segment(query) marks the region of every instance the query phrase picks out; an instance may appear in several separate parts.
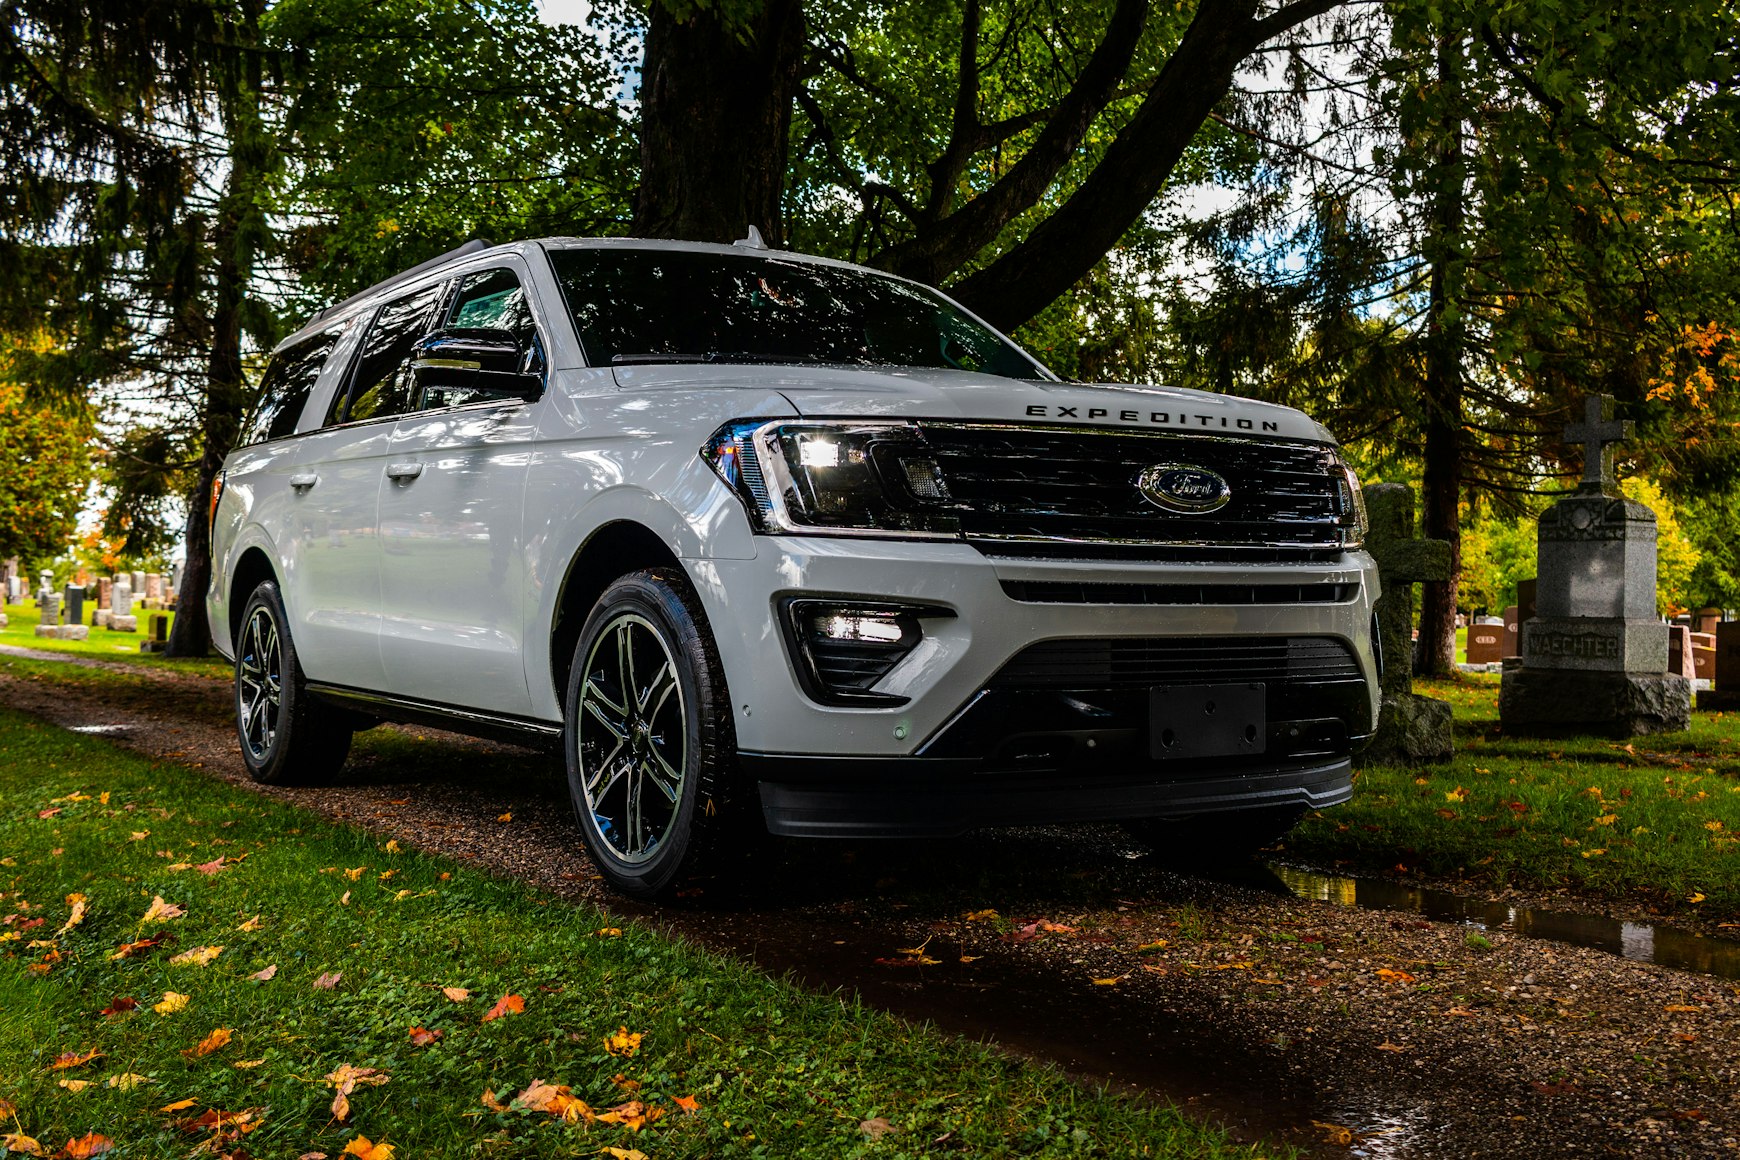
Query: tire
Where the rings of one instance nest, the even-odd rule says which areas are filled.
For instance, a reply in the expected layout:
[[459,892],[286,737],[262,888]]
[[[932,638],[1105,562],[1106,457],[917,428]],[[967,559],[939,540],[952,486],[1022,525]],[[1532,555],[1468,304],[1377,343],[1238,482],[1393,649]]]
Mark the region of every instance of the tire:
[[736,779],[736,752],[731,703],[715,647],[694,594],[679,571],[653,568],[624,576],[606,588],[586,620],[577,643],[564,704],[564,745],[571,798],[586,848],[604,879],[622,894],[649,900],[667,892],[682,878],[703,871],[722,851]]
[[245,766],[254,781],[266,784],[317,784],[333,780],[349,753],[356,717],[343,711],[328,709],[311,699],[289,629],[289,623],[276,582],[264,581],[255,588],[245,606],[236,645],[235,692],[238,737]]
[[1216,813],[1176,819],[1146,819],[1122,823],[1125,831],[1148,848],[1157,860],[1182,869],[1203,866],[1222,866],[1242,862],[1284,837],[1308,811],[1304,807],[1286,806]]

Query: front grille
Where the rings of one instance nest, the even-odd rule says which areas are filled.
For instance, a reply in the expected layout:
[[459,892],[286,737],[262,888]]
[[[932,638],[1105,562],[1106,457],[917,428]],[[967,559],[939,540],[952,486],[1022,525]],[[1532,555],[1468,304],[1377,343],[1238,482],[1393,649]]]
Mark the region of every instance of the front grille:
[[1237,683],[1258,681],[1285,686],[1361,679],[1361,670],[1349,645],[1337,639],[1316,637],[1203,637],[1195,638],[1090,638],[1051,640],[1033,644],[1008,661],[989,682],[987,687],[1011,689],[1096,689],[1160,685]]
[[1288,605],[1349,602],[1357,595],[1358,585],[1338,583],[1241,585],[1154,584],[1004,580],[1000,583],[1006,596],[1018,602],[1097,605]]
[[[920,421],[919,426],[937,462],[962,534],[988,555],[1020,554],[1101,556],[1102,550],[1083,550],[1082,544],[1104,545],[1149,558],[1168,551],[1184,559],[1239,558],[1241,548],[1284,556],[1332,554],[1342,545],[1340,479],[1334,449],[1326,444],[1171,432],[1132,432],[1102,429]],[[1208,468],[1226,479],[1232,497],[1220,510],[1178,515],[1145,500],[1135,481],[1144,469],[1165,462]]]

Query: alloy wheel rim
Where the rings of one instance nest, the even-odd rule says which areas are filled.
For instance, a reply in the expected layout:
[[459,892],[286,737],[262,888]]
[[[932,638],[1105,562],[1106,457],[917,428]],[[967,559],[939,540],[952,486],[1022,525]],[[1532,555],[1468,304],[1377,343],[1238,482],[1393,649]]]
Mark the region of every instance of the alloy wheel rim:
[[653,858],[669,835],[681,805],[686,783],[687,753],[686,706],[673,657],[662,633],[646,617],[625,612],[609,620],[586,655],[577,713],[576,742],[586,814],[594,830],[612,856],[625,864],[641,864]]
[[275,620],[267,608],[255,609],[245,628],[237,664],[238,731],[254,762],[264,762],[271,752],[277,736],[282,702],[282,652],[280,636]]

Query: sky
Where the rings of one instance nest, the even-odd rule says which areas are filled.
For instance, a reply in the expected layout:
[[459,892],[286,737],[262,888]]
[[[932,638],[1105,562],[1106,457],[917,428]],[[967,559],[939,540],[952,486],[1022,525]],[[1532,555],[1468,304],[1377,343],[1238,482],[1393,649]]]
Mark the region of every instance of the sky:
[[545,23],[553,25],[572,24],[586,24],[592,9],[592,0],[537,0],[540,17]]

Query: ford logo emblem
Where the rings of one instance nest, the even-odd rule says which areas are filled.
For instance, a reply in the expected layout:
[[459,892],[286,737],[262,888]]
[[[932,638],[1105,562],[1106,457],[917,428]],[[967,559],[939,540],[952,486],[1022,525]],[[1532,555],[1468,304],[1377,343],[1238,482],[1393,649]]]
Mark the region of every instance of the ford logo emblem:
[[1135,484],[1145,499],[1164,510],[1184,514],[1196,514],[1214,511],[1226,505],[1231,499],[1231,490],[1225,479],[1213,470],[1194,465],[1162,463],[1149,466],[1142,471]]

